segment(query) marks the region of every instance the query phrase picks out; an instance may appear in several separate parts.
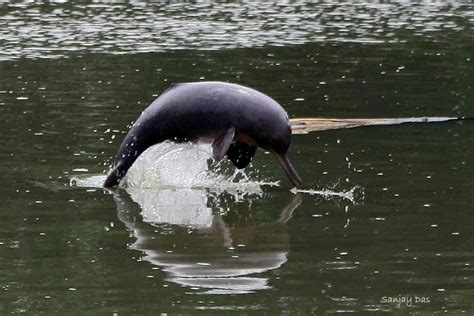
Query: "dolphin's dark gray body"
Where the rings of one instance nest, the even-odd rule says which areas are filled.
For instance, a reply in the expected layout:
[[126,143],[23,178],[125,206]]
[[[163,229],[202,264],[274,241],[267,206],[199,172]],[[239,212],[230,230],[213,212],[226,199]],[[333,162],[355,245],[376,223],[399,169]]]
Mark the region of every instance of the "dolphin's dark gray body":
[[117,185],[140,154],[153,145],[168,140],[179,142],[190,141],[203,141],[212,142],[214,159],[221,160],[226,154],[236,167],[243,168],[249,164],[258,146],[274,153],[293,185],[297,186],[301,184],[301,180],[287,158],[287,151],[291,142],[291,127],[286,113],[280,105],[270,97],[253,89],[239,85],[220,82],[198,82],[196,83],[183,83],[173,85],[155,100],[141,115],[133,125],[119,148],[113,169],[105,181],[104,186],[109,187]]

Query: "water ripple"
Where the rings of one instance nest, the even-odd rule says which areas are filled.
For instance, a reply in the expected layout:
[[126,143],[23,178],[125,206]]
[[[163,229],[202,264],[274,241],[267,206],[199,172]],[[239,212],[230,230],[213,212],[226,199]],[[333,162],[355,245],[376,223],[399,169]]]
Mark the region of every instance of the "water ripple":
[[24,2],[4,4],[0,0],[0,42],[2,46],[0,61],[22,58],[54,58],[66,56],[72,52],[77,53],[89,52],[119,54],[187,49],[210,50],[255,47],[296,45],[311,42],[346,42],[369,43],[403,42],[412,35],[430,39],[449,33],[471,28],[474,21],[474,8],[466,2],[439,2],[425,1],[414,3],[403,1],[387,3],[346,3],[340,2],[309,3],[298,1],[287,4],[280,4],[256,2],[230,3],[157,3],[137,2],[117,4],[97,3],[51,3],[43,4]]

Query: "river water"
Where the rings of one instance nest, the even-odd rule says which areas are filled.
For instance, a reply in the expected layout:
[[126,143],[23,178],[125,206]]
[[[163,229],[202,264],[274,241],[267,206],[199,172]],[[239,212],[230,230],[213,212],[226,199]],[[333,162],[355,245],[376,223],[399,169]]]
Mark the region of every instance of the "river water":
[[128,175],[128,188],[106,191],[99,187],[130,124],[170,83],[209,80],[233,82],[256,88],[277,100],[292,117],[383,118],[434,116],[474,117],[473,98],[474,7],[468,2],[403,1],[344,4],[339,2],[309,3],[304,2],[211,4],[152,4],[137,1],[115,4],[104,2],[0,2],[0,200],[0,314],[136,314],[217,312],[313,314],[341,313],[380,314],[474,314],[474,208],[474,126],[472,120],[365,127],[294,135],[289,157],[305,182],[300,191],[293,190],[273,157],[260,150],[250,168],[239,174],[226,162],[216,166],[209,161],[209,147],[163,144],[150,150]]

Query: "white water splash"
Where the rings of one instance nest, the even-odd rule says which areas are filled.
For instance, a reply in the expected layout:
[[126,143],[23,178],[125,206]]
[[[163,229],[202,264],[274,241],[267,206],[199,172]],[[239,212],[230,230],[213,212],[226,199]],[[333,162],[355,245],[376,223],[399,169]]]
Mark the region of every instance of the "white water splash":
[[[211,159],[212,147],[208,144],[197,144],[184,143],[178,144],[170,142],[164,142],[151,147],[141,154],[129,170],[120,185],[128,189],[147,189],[158,190],[181,189],[193,189],[200,190],[205,189],[217,193],[226,192],[236,195],[263,195],[262,186],[278,186],[279,182],[260,180],[256,179],[253,171],[236,170],[228,161],[224,160],[216,164]],[[106,177],[105,175],[84,175],[71,178],[71,186],[86,187],[102,187]]]
[[106,175],[98,175],[85,174],[81,175],[77,175],[73,176],[70,180],[69,185],[73,187],[95,188],[102,188],[104,182],[106,178]]
[[255,179],[242,170],[236,170],[228,161],[224,160],[216,164],[211,162],[212,148],[209,144],[192,144],[188,143],[178,144],[169,142],[165,142],[151,147],[143,153],[129,170],[123,182],[127,188],[156,189],[208,189],[214,192],[244,193],[251,194],[262,194],[262,186],[278,186],[278,182],[261,181]]
[[[212,147],[208,144],[198,144],[184,143],[178,144],[170,142],[164,142],[151,147],[144,151],[128,171],[120,185],[130,191],[145,190],[149,196],[151,192],[178,190],[192,190],[212,192],[219,194],[225,192],[234,195],[236,201],[246,196],[263,196],[263,187],[279,186],[279,182],[254,179],[256,171],[251,169],[239,170],[234,168],[229,161],[225,160],[218,163],[212,163]],[[309,189],[290,189],[293,194],[301,193],[312,195],[318,195],[328,199],[335,198],[342,198],[355,204],[358,199],[358,187],[356,186],[348,191],[335,191],[334,188],[321,190]],[[83,175],[72,177],[70,186],[102,188],[106,175]]]
[[349,201],[354,204],[359,200],[358,195],[361,194],[361,200],[363,196],[363,189],[357,186],[355,186],[350,189],[351,190],[338,192],[327,189],[319,190],[308,189],[308,190],[299,189],[295,188],[291,189],[292,194],[302,193],[312,195],[318,195],[327,198],[331,198],[335,197],[344,199]]

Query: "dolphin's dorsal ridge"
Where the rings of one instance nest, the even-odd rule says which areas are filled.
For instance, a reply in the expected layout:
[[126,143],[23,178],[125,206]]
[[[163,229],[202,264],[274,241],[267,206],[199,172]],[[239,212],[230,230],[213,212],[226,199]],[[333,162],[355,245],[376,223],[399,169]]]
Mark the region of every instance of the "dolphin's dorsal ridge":
[[234,138],[235,134],[235,129],[233,126],[220,133],[215,139],[212,144],[213,152],[213,158],[217,161],[221,161],[227,152]]
[[172,90],[177,87],[183,84],[181,83],[170,83],[166,90],[162,93],[164,94],[166,92],[170,92],[168,91]]

